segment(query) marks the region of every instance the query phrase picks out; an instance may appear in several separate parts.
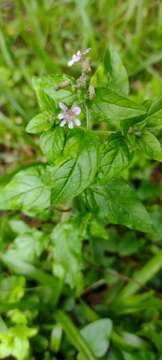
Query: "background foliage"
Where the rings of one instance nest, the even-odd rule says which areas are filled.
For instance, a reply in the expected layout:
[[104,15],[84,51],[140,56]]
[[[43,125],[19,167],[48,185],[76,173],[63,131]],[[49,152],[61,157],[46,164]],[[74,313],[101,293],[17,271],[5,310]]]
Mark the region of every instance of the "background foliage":
[[[162,256],[161,250],[162,232],[161,202],[162,198],[161,153],[161,132],[162,116],[161,93],[162,49],[161,45],[162,29],[162,1],[133,0],[129,1],[113,0],[77,0],[73,1],[35,0],[0,0],[0,171],[1,205],[0,220],[0,358],[33,359],[41,358],[45,360],[64,359],[147,360],[162,359],[162,325],[161,278]],[[54,209],[46,210],[49,200],[49,182],[52,175],[57,180],[59,176],[58,164],[53,171],[52,164],[63,149],[64,134],[59,126],[52,135],[47,123],[42,124],[35,91],[40,93],[48,84],[48,95],[55,98],[56,94],[50,83],[50,75],[64,72],[69,76],[78,77],[79,68],[68,69],[67,62],[76,50],[92,47],[93,73],[92,84],[96,87],[105,81],[105,71],[112,74],[109,80],[109,94],[102,89],[96,90],[98,99],[91,104],[94,130],[105,131],[102,120],[110,113],[112,129],[118,116],[120,126],[108,141],[104,141],[101,149],[102,159],[99,171],[99,178],[102,185],[102,193],[96,184],[84,192],[82,199],[75,198],[73,202],[74,212],[71,211],[71,188],[63,186],[62,201],[69,201],[69,208],[59,204],[60,183],[52,190],[55,195]],[[64,156],[68,157],[73,151],[80,154],[78,162],[80,166],[86,162],[85,149],[91,154],[93,166],[90,173],[85,171],[83,181],[75,188],[74,197],[88,186],[96,171],[96,157],[97,139],[90,134],[86,135],[81,130],[77,135],[78,151],[75,141],[71,135]],[[118,108],[119,96],[128,94],[128,83],[125,69],[121,64],[110,71],[108,49],[113,55],[113,47],[118,49],[129,76],[130,90],[129,100]],[[32,194],[17,198],[11,211],[2,189],[9,182],[7,193],[19,194],[20,184]],[[125,141],[126,135],[136,150],[133,160],[128,145]],[[33,118],[46,128],[39,129],[28,122]],[[44,166],[47,157],[49,164],[48,177],[44,176]],[[44,111],[50,111],[47,96],[42,105]],[[53,147],[58,137],[60,141],[54,152],[50,147],[50,140]],[[127,130],[135,126],[135,137]],[[45,80],[41,82],[32,79],[43,76]],[[112,62],[121,62],[116,54]],[[102,102],[103,118],[98,107]],[[100,218],[93,216],[96,208]],[[36,133],[49,130],[39,137]],[[104,69],[101,63],[105,52]],[[136,127],[138,115],[141,125]],[[36,167],[26,168],[36,163]],[[36,192],[41,190],[41,198]],[[24,130],[28,129],[32,136]],[[42,214],[40,208],[45,209]]]

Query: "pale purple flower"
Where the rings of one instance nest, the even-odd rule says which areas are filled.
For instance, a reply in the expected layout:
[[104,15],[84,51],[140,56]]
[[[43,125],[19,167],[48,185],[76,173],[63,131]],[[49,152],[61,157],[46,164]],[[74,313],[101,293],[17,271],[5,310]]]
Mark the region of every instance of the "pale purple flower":
[[60,102],[59,105],[60,109],[64,111],[60,113],[57,116],[60,121],[61,119],[60,126],[63,127],[67,124],[70,129],[71,129],[75,126],[73,125],[80,126],[81,124],[80,119],[77,118],[77,117],[80,113],[81,112],[81,108],[79,106],[75,105],[73,105],[69,110],[68,108],[64,103]]
[[71,66],[77,62],[81,61],[84,56],[88,54],[91,49],[92,48],[88,48],[82,51],[78,50],[76,54],[73,55],[71,59],[68,63],[68,66]]

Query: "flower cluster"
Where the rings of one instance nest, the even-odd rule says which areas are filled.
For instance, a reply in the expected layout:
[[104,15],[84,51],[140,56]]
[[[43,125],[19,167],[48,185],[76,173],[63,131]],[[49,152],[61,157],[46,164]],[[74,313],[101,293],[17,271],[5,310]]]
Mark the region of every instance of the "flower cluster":
[[58,119],[61,120],[60,125],[62,127],[63,127],[67,124],[70,129],[72,129],[76,124],[76,126],[80,126],[81,124],[80,120],[76,117],[80,114],[81,110],[82,109],[78,106],[73,105],[70,109],[62,102],[60,102],[59,105],[60,109],[64,112],[59,113],[58,115]]
[[84,57],[84,56],[88,54],[91,49],[92,48],[87,48],[86,50],[82,51],[78,50],[76,54],[73,55],[71,59],[68,63],[68,66],[72,66],[73,65],[77,62],[81,61]]

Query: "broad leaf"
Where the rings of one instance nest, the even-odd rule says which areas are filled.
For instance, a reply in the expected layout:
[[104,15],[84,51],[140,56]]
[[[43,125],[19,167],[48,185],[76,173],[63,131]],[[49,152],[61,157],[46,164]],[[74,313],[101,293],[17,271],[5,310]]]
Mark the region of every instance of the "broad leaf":
[[104,356],[106,353],[108,349],[109,345],[109,340],[111,336],[112,328],[112,321],[109,319],[101,319],[93,322],[84,327],[81,331],[81,334],[87,342],[92,351],[96,358],[100,358]]
[[56,126],[56,127],[42,134],[40,140],[40,146],[44,154],[49,162],[54,162],[55,159],[62,153],[64,146],[65,139],[64,130],[62,127],[58,126]]
[[141,203],[132,187],[125,182],[121,180],[115,180],[106,185],[96,185],[86,191],[85,195],[86,199],[90,207],[91,211],[95,211],[102,217],[106,219],[111,223],[124,225],[130,228],[145,232],[151,232],[152,230],[151,219],[148,213],[142,203]]
[[83,285],[82,280],[82,275],[81,271],[83,267],[82,255],[81,250],[82,245],[81,241],[82,233],[80,225],[78,221],[72,220],[72,221],[59,224],[55,227],[53,231],[51,236],[53,245],[54,267],[53,267],[55,275],[61,277],[65,278],[65,282],[71,286],[72,288],[76,288],[78,293],[80,293]]
[[39,211],[48,208],[50,205],[50,190],[44,182],[45,178],[45,168],[42,166],[35,167],[31,167],[25,170],[18,172],[11,180],[2,191],[1,194],[2,196],[0,200],[0,209],[15,209],[30,210],[30,209]]
[[162,147],[159,141],[154,134],[147,130],[144,130],[141,136],[139,137],[138,142],[139,145],[145,155],[151,159],[157,160],[158,161],[162,161]]
[[89,132],[85,132],[80,129],[75,131],[71,133],[64,149],[63,160],[53,167],[52,166],[48,168],[49,173],[49,177],[52,189],[52,203],[54,204],[60,202],[68,201],[83,191],[93,180],[97,170],[98,151],[97,146],[98,142],[96,136]]
[[104,60],[103,64],[100,64],[91,79],[91,84],[95,87],[104,87],[114,91],[119,94],[122,95],[127,96],[129,92],[129,88],[128,75],[126,70],[122,62],[119,54],[117,50],[114,46],[113,44],[109,44],[109,45],[106,49],[104,56]]
[[119,54],[117,50],[113,44],[109,44],[105,52],[104,58],[104,62],[105,70],[109,80],[108,81],[108,87],[112,90],[122,95],[123,95],[127,96],[129,92],[129,88],[128,75],[126,70],[122,62]]
[[99,87],[96,91],[96,96],[93,100],[92,104],[91,105],[91,111],[92,113],[98,121],[106,120],[115,123],[119,125],[119,121],[129,118],[136,117],[140,115],[145,114],[146,111],[143,105],[138,105],[131,100],[116,93],[108,89],[100,88]]
[[54,122],[54,116],[52,112],[48,111],[45,111],[37,115],[32,119],[29,122],[26,128],[26,131],[32,134],[35,134],[40,133],[49,130]]
[[130,157],[129,150],[129,149],[126,142],[124,137],[120,133],[116,133],[109,136],[101,147],[101,151],[100,158],[101,156],[100,164],[99,177],[101,181],[105,182],[110,179],[120,176],[121,173],[123,169],[124,169],[128,166]]
[[152,128],[156,130],[161,130],[162,128],[162,109],[161,109],[156,112],[150,115],[145,119],[146,125],[147,127],[152,129]]

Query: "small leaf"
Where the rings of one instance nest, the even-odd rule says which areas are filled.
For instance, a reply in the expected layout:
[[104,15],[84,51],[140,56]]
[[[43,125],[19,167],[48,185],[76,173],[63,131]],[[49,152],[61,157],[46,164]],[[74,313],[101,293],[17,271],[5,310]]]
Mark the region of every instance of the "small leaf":
[[109,340],[111,336],[112,328],[112,321],[109,319],[101,319],[93,322],[87,325],[81,330],[81,334],[85,340],[86,340],[90,347],[94,355],[98,358],[99,358],[103,357],[106,353],[109,347]]
[[106,185],[95,185],[89,189],[85,193],[85,197],[90,207],[91,211],[97,212],[99,216],[106,219],[113,224],[119,224],[124,225],[130,228],[145,232],[152,232],[152,224],[151,219],[148,213],[143,205],[138,198],[136,193],[130,185],[125,182],[121,180],[115,180]]
[[35,134],[40,133],[46,131],[50,129],[54,121],[54,117],[51,111],[45,111],[37,115],[32,119],[29,122],[26,128],[26,131],[32,134]]
[[44,154],[49,162],[54,162],[54,161],[62,152],[64,147],[65,137],[64,133],[64,129],[59,126],[56,126],[55,128],[48,131],[42,134],[40,138],[40,146]]
[[50,204],[50,190],[44,182],[45,174],[45,168],[42,166],[35,167],[31,167],[25,170],[18,172],[4,188],[2,191],[2,200],[0,204],[0,209],[9,209],[36,210],[40,211],[40,210],[48,208]]
[[157,160],[158,161],[162,161],[162,148],[160,143],[154,134],[147,130],[144,130],[141,137],[139,137],[138,143],[143,152],[151,159]]
[[119,176],[124,169],[129,166],[129,157],[130,159],[129,149],[124,138],[121,134],[122,133],[117,133],[109,136],[101,147],[101,151],[100,156],[101,157],[100,164],[99,176],[101,180],[101,181],[105,182],[108,180]]

